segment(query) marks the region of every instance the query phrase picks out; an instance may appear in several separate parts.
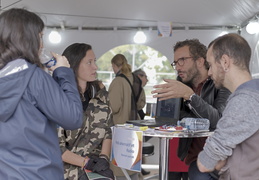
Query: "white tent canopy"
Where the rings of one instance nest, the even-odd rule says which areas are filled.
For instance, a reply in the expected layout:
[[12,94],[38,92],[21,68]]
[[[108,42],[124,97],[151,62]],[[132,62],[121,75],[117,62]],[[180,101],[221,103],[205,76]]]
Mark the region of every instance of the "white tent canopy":
[[64,26],[71,27],[94,27],[98,28],[105,27],[145,27],[156,26],[158,21],[167,21],[172,22],[177,26],[242,26],[246,21],[257,13],[259,8],[259,4],[258,0],[219,0],[215,1],[209,0],[173,0],[161,0],[157,1],[151,0],[111,0],[107,1],[103,0],[92,1],[86,0],[2,0],[1,9],[4,10],[14,7],[24,7],[35,12],[37,12],[45,17],[45,21],[48,26],[59,26],[63,23]]
[[[92,45],[96,54],[97,58],[109,50],[117,46],[134,43],[132,38],[140,27],[147,35],[147,41],[145,45],[149,46],[161,52],[170,60],[173,56],[172,47],[177,41],[192,38],[197,38],[206,45],[220,34],[222,30],[227,30],[230,32],[238,32],[247,39],[251,46],[253,51],[253,74],[259,73],[258,60],[257,56],[258,46],[256,50],[258,38],[258,34],[250,35],[245,31],[245,27],[249,21],[259,13],[259,0],[219,0],[215,1],[209,0],[161,0],[157,1],[151,0],[107,0],[109,1],[101,0],[31,0],[0,0],[1,11],[16,7],[20,8],[24,8],[37,13],[42,17],[47,27],[45,31],[46,36],[54,27],[58,29],[62,36],[62,40],[60,44],[56,45],[48,42],[47,36],[44,37],[46,47],[58,53],[62,53],[65,47],[74,42],[85,42]],[[157,32],[157,22],[172,22],[173,28],[173,32],[171,37],[158,37]]]

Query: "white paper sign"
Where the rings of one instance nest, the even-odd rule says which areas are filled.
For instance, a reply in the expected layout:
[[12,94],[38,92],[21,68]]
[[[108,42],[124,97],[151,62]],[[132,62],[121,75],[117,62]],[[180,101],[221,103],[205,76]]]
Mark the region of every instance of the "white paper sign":
[[112,159],[112,163],[117,166],[126,169],[134,171],[141,171],[142,156],[142,152],[143,132],[141,131],[137,131],[120,127],[113,127],[112,149],[112,153],[111,157]]
[[171,37],[172,35],[172,23],[170,22],[158,22],[158,36],[165,37]]

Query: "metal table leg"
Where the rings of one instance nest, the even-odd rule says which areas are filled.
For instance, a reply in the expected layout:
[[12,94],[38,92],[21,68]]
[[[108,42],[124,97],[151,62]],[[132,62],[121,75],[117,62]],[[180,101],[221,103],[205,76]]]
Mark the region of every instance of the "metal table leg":
[[168,178],[168,156],[169,142],[169,138],[163,137],[158,138],[160,139],[160,147],[159,164],[159,179],[162,180],[167,180]]

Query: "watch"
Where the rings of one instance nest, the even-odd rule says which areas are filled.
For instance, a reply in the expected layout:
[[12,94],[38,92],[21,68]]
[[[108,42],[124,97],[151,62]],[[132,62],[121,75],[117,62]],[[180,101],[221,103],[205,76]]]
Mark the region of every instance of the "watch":
[[192,102],[192,97],[197,94],[194,93],[189,97],[189,101]]

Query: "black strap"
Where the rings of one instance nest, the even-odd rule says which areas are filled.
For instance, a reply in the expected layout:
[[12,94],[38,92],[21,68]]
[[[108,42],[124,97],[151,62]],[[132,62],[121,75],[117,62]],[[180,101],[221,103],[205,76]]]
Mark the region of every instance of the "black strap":
[[[142,83],[141,81],[136,75],[132,74],[133,76],[133,85],[132,85],[127,77],[123,74],[118,74],[120,75],[116,75],[122,77],[126,79],[130,86],[132,91],[131,95],[131,99],[132,99],[131,105],[130,120],[136,120],[138,117],[137,102],[140,96],[142,89]],[[137,91],[135,94],[134,87],[136,91]],[[136,93],[139,95],[136,96]]]
[[[135,102],[136,104],[140,95],[137,96],[139,97],[136,96],[132,85],[127,77],[123,74],[119,74],[118,76],[120,76],[126,79],[129,84],[131,88],[132,92]],[[133,78],[133,80],[134,80],[134,79]],[[139,92],[139,94],[140,94],[140,93]]]
[[136,75],[134,73],[132,74],[133,76],[133,90],[136,90],[137,94],[138,93],[136,97],[136,101],[138,101],[139,98],[142,91],[142,82],[140,78]]

